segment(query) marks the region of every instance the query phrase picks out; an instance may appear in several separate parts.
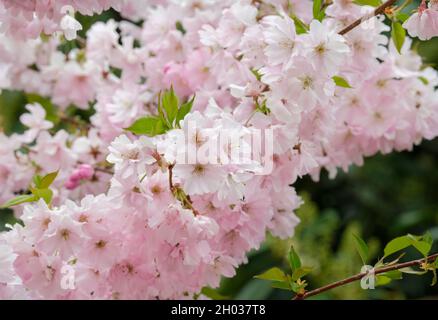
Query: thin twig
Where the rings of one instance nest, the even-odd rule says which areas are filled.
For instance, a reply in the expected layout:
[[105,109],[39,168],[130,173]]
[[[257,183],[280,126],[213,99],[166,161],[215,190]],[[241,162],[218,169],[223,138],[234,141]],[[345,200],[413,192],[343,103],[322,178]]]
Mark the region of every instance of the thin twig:
[[352,30],[361,24],[361,23],[370,19],[373,17],[384,13],[387,8],[393,5],[398,1],[396,0],[389,0],[384,3],[378,7],[370,14],[366,15],[363,17],[355,21],[351,24],[349,25],[339,32],[340,35],[344,35]]
[[[339,281],[333,283],[311,291],[309,291],[301,295],[294,296],[294,300],[303,300],[309,297],[314,296],[338,287],[360,280],[372,272],[373,270],[370,270]],[[425,263],[434,262],[438,257],[438,253],[423,259],[414,260],[407,262],[384,267],[376,269],[373,273],[375,275],[385,273],[390,271],[397,270],[409,267],[420,266]]]
[[187,196],[184,191],[177,185],[177,186],[174,185],[173,180],[173,169],[175,165],[176,164],[172,164],[168,166],[169,174],[169,186],[170,190],[176,199],[187,209],[193,210],[192,211],[195,216],[201,215],[200,214],[195,208],[194,209],[193,202],[188,194]]
[[96,167],[93,169],[97,172],[105,173],[110,175],[114,175],[114,172],[112,170],[105,168],[100,167]]
[[173,194],[174,194],[175,188],[174,184],[173,183],[173,169],[175,165],[173,164],[172,164],[168,166],[169,174],[169,188],[172,193]]

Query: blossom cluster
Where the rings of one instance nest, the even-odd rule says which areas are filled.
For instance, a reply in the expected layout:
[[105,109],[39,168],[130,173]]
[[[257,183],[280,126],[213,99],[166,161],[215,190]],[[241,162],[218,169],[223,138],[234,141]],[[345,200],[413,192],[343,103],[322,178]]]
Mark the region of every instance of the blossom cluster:
[[82,29],[81,25],[74,17],[75,12],[85,15],[99,14],[111,8],[123,12],[126,16],[135,18],[136,19],[140,18],[137,12],[144,5],[149,3],[153,4],[154,0],[149,1],[133,0],[91,0],[87,1],[79,0],[74,1],[64,0],[28,0],[24,1],[16,0],[2,0],[0,3],[0,14],[1,28],[2,32],[17,38],[24,39],[34,39],[39,37],[42,33],[48,35],[57,32],[64,34],[66,38],[70,40],[74,38],[77,31]]
[[[0,202],[27,191],[34,174],[58,171],[52,204],[42,200],[14,208],[16,216],[24,223],[11,226],[8,232],[0,234],[0,298],[67,299],[160,299],[195,298],[204,286],[217,287],[222,276],[232,277],[239,265],[246,262],[246,252],[259,247],[268,231],[282,238],[291,237],[299,220],[294,211],[303,203],[292,186],[299,177],[311,175],[316,181],[324,168],[334,177],[339,168],[346,170],[353,164],[361,165],[367,156],[411,149],[423,140],[438,136],[438,73],[430,67],[425,67],[407,39],[400,51],[385,34],[389,29],[383,17],[373,17],[371,29],[356,28],[342,36],[338,31],[364,15],[364,7],[345,0],[335,0],[325,10],[325,19],[314,19],[311,0],[210,0],[158,1],[106,0],[82,1],[20,1],[6,0],[0,2],[1,31],[0,40],[0,88],[23,91],[29,96],[46,97],[56,107],[57,119],[52,121],[42,100],[30,103],[20,120],[27,130],[10,135],[0,134]],[[265,173],[257,160],[237,163],[223,161],[182,163],[175,159],[190,156],[190,150],[175,142],[180,137],[191,147],[200,147],[216,141],[223,152],[243,147],[220,141],[221,133],[231,131],[240,136],[267,130],[272,133],[272,169]],[[181,102],[194,100],[190,113],[158,134],[138,136],[126,130],[139,118],[155,119],[160,113],[161,93],[172,87]],[[66,4],[83,15],[98,13],[111,7],[127,18],[94,23],[83,38],[74,39],[78,27],[70,13],[61,14]],[[94,111],[89,120],[70,115],[72,111]],[[69,39],[77,45],[67,53],[60,49]],[[65,286],[65,278],[72,275],[73,286]],[[196,130],[190,134],[190,124],[196,124]]]

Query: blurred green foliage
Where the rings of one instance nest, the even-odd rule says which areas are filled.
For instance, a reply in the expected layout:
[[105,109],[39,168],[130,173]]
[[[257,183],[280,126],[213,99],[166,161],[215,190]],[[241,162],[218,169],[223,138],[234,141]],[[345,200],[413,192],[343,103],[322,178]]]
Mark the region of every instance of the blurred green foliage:
[[[223,296],[235,299],[291,299],[291,292],[273,289],[268,281],[254,279],[255,276],[272,267],[287,269],[286,253],[292,243],[305,264],[315,268],[308,278],[309,289],[315,288],[360,272],[362,264],[354,245],[353,234],[363,237],[370,246],[370,255],[378,259],[382,253],[382,245],[393,238],[407,233],[422,234],[429,229],[434,240],[438,241],[438,140],[425,142],[411,152],[395,153],[388,155],[380,155],[367,159],[363,167],[352,167],[349,173],[339,173],[336,179],[330,180],[324,172],[319,183],[315,183],[307,177],[299,181],[296,185],[297,190],[305,200],[305,204],[297,212],[302,221],[292,239],[283,241],[269,236],[260,249],[252,252],[248,256],[248,263],[239,268],[236,276],[231,279],[224,279],[218,292]],[[318,296],[313,299],[371,299],[438,298],[437,287],[430,287],[430,279],[426,277],[407,276],[401,281],[397,281],[386,287],[366,291],[361,289],[359,283],[353,283]],[[0,96],[0,130],[7,133],[23,131],[18,119],[27,102],[35,102],[37,97],[4,90]],[[434,66],[438,66],[438,37],[428,42],[414,44],[426,63]],[[120,18],[115,12],[108,12],[98,17],[77,17],[85,27],[80,35],[84,37],[86,31],[93,22]],[[5,230],[4,224],[16,221],[9,211],[0,212],[0,230]],[[46,109],[50,117],[55,117],[50,101],[39,101]],[[407,259],[419,257],[415,252],[408,251]],[[69,116],[78,116],[85,119],[91,115],[75,114],[73,110]],[[431,251],[438,252],[437,244]]]

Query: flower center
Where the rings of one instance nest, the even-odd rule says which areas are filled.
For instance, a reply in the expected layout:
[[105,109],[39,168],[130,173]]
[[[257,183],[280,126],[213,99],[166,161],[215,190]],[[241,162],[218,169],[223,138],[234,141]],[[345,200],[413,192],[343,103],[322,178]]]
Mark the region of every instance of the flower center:
[[98,241],[95,245],[97,247],[95,248],[102,249],[106,246],[107,242],[103,240]]
[[305,90],[313,87],[313,79],[311,77],[307,76],[306,76],[301,79],[302,81],[302,85]]
[[205,167],[203,165],[199,164],[198,164],[196,165],[195,166],[193,172],[194,174],[201,175],[205,172]]
[[314,49],[316,53],[316,54],[321,55],[322,55],[326,52],[326,48],[324,43],[322,43],[320,44],[314,48]]
[[62,230],[61,230],[60,234],[63,239],[67,241],[69,239],[70,235],[70,231],[68,229],[64,229]]

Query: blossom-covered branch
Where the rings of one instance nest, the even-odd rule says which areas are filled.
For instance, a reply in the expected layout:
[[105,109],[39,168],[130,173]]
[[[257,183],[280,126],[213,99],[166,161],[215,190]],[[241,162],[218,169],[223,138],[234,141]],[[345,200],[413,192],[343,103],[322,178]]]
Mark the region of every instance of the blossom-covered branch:
[[[422,63],[421,57],[413,50],[400,21],[393,21],[391,43],[388,35],[389,27],[381,18],[365,33],[359,29],[340,35],[339,27],[363,17],[364,7],[352,1],[315,2],[308,0],[252,0],[175,1],[159,0],[51,1],[21,1],[0,0],[0,89],[13,91],[27,102],[20,121],[26,130],[15,133],[0,133],[0,203],[11,208],[21,221],[0,234],[0,297],[35,299],[164,299],[195,298],[204,286],[217,287],[222,277],[232,277],[239,265],[246,262],[248,252],[259,247],[268,232],[281,238],[291,237],[300,219],[293,213],[303,202],[292,185],[307,174],[317,181],[322,170],[327,170],[332,178],[376,153],[410,150],[421,141],[438,137],[438,72]],[[438,11],[435,0],[423,4],[405,23],[410,34],[429,38],[438,34],[434,28],[425,28],[418,20],[434,18]],[[123,18],[94,23],[87,31],[78,21],[112,7]]]
[[360,25],[364,22],[371,18],[385,13],[386,10],[395,4],[398,0],[388,0],[382,4],[375,9],[372,13],[358,19],[343,29],[339,32],[340,35],[344,35]]

